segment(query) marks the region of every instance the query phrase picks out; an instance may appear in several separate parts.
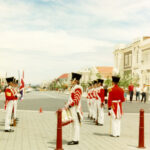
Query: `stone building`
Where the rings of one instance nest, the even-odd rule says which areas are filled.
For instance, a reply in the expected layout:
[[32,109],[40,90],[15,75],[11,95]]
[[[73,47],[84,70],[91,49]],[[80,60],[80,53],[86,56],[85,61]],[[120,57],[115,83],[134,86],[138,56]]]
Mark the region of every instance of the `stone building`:
[[114,53],[114,68],[119,71],[120,75],[122,76],[128,74],[135,78],[135,77],[139,79],[138,81],[141,87],[145,84],[150,85],[150,37],[146,36],[144,36],[144,37],[136,39],[131,43],[127,45],[122,45],[116,46]]

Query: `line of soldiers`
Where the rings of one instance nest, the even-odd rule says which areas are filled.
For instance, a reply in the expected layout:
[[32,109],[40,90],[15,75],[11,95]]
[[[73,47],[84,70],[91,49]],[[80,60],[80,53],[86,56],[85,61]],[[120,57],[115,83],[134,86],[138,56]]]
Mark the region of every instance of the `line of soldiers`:
[[[72,128],[73,133],[72,137],[72,141],[68,142],[68,145],[74,145],[79,144],[80,134],[80,125],[83,118],[83,116],[81,108],[81,98],[83,93],[83,89],[80,85],[80,80],[82,76],[81,74],[76,73],[72,73],[71,85],[71,89],[67,104],[65,105],[65,109],[69,109],[71,112],[73,120],[73,130]],[[116,76],[112,76],[112,87],[109,91],[108,102],[108,115],[111,116],[111,128],[112,128],[111,132],[111,136],[115,137],[119,137],[120,135],[120,127],[121,119],[123,112],[122,108],[122,104],[125,100],[124,95],[124,91],[118,85],[120,78]],[[94,81],[89,85],[89,89],[87,95],[87,100],[89,111],[89,118],[93,119],[97,125],[103,126],[104,124],[104,99],[105,95],[103,85],[104,80],[100,79]]]
[[89,87],[87,93],[87,104],[89,112],[89,113],[88,117],[94,120],[96,124],[97,125],[98,125],[102,126],[104,123],[104,96],[105,98],[104,94],[104,90],[103,85],[104,80],[100,79],[96,80],[89,84]]
[[[120,135],[120,126],[121,118],[123,113],[122,106],[122,102],[126,101],[125,100],[124,95],[124,91],[118,85],[120,78],[116,76],[112,76],[112,85],[113,87],[109,89],[108,102],[108,115],[111,116],[111,136],[115,137],[119,137]],[[103,85],[104,80],[100,79],[93,81],[89,86],[87,93],[87,102],[89,113],[88,111],[88,116],[89,118],[94,120],[95,124],[98,125],[103,126],[104,124],[104,99],[105,95]]]
[[7,83],[8,85],[5,89],[5,99],[6,97],[5,104],[5,108],[6,112],[5,119],[5,132],[14,132],[13,128],[12,130],[10,126],[16,126],[16,121],[18,121],[17,114],[16,115],[17,111],[17,105],[19,97],[21,96],[18,90],[18,80],[17,80],[13,77],[8,77],[10,78],[6,78]]

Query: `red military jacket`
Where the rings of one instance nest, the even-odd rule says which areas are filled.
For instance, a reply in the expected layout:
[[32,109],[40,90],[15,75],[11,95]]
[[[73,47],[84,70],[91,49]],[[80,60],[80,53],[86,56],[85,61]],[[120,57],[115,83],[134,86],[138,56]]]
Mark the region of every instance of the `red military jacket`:
[[87,97],[85,98],[90,99],[90,88],[87,92]]
[[7,106],[7,105],[10,100],[15,100],[16,99],[15,94],[12,87],[10,86],[6,88],[5,91],[5,99],[6,97],[5,104],[5,110]]
[[94,95],[94,89],[92,87],[91,91],[90,96],[91,94],[91,99],[95,98]]
[[[17,95],[17,91],[16,89],[13,89],[14,93],[14,95]],[[13,99],[15,100],[18,100],[18,97],[17,96]]]
[[102,104],[104,101],[104,97],[105,97],[104,93],[104,89],[101,87],[98,91],[98,95],[100,98]]
[[112,102],[115,101],[115,102],[118,101],[120,108],[120,113],[122,114],[123,113],[122,106],[122,102],[126,101],[125,100],[124,96],[124,92],[122,88],[121,88],[117,85],[115,85],[111,90],[109,93],[108,102],[108,108],[111,109],[109,108],[113,109],[113,110],[116,116],[117,114],[117,103]]
[[69,105],[72,106],[76,106],[74,105],[78,106],[82,95],[82,87],[78,85],[76,85],[76,86],[72,88],[70,96]]
[[5,95],[6,101],[8,101],[16,99],[14,91],[12,87],[10,86],[6,88],[5,91]]

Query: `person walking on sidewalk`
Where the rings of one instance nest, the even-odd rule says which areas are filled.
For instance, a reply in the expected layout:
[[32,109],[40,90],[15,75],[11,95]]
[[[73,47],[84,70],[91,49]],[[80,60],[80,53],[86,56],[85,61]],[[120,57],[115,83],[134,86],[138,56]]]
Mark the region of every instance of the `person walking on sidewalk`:
[[142,90],[142,97],[141,101],[142,103],[144,99],[144,103],[146,103],[146,95],[147,89],[146,84],[144,84]]
[[137,100],[140,101],[140,95],[141,89],[139,85],[139,83],[135,89],[136,93],[136,102]]
[[68,145],[72,145],[79,144],[80,130],[80,125],[83,115],[82,117],[81,104],[81,98],[83,91],[82,87],[79,85],[81,77],[81,75],[76,73],[72,73],[72,77],[71,82],[72,87],[71,90],[68,102],[65,106],[66,109],[70,109],[72,115],[73,121],[73,137],[72,141],[68,142]]
[[134,85],[132,83],[132,81],[128,87],[128,89],[130,97],[130,102],[132,102],[133,98],[134,91],[133,93],[134,89]]
[[123,113],[122,106],[122,102],[126,101],[125,100],[124,96],[124,92],[123,89],[118,86],[118,85],[120,78],[116,76],[112,76],[112,84],[113,86],[109,93],[108,102],[108,115],[111,116],[112,128],[111,126],[112,131],[112,135],[111,136],[115,137],[119,137],[120,135],[120,130],[121,118]]
[[6,97],[5,104],[6,113],[5,118],[5,132],[13,132],[15,131],[10,128],[11,119],[12,111],[14,104],[14,100],[17,96],[15,94],[13,90],[13,87],[14,77],[8,77],[10,78],[6,78],[6,82],[7,80],[8,87],[6,87],[5,92],[5,99]]

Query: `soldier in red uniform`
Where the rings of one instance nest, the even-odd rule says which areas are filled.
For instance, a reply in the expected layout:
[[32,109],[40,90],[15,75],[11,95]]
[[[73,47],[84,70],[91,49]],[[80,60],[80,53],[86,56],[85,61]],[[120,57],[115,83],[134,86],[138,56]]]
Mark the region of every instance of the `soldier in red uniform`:
[[108,111],[109,109],[108,115],[111,116],[112,126],[112,136],[115,137],[119,137],[120,135],[120,128],[121,118],[123,113],[122,106],[122,102],[126,101],[125,100],[124,96],[124,92],[123,89],[121,89],[118,85],[120,78],[116,76],[112,76],[112,82],[113,86],[109,93],[108,102]]
[[72,115],[73,121],[73,137],[72,141],[68,142],[68,145],[72,145],[79,144],[80,130],[80,124],[83,117],[82,114],[83,116],[81,109],[81,98],[83,91],[82,87],[79,85],[80,81],[81,75],[76,73],[72,73],[72,77],[71,84],[72,86],[70,94],[68,101],[68,102],[65,107],[67,108],[65,109],[70,109]]
[[104,122],[104,91],[103,84],[104,80],[100,79],[98,79],[98,94],[97,92],[98,98],[98,104],[97,102],[98,107],[97,105],[98,111],[98,120],[97,125],[103,126]]
[[8,86],[7,88],[6,86],[5,93],[5,99],[6,97],[5,104],[6,113],[5,120],[5,132],[13,132],[15,131],[10,128],[11,119],[12,111],[14,103],[14,99],[16,99],[16,96],[14,92],[13,87],[14,77],[9,77],[11,78],[6,78],[6,79]]

